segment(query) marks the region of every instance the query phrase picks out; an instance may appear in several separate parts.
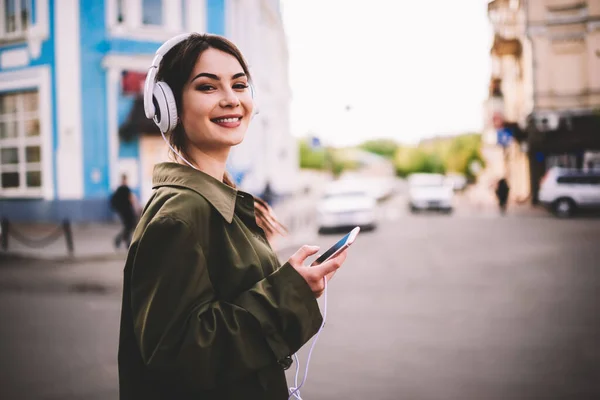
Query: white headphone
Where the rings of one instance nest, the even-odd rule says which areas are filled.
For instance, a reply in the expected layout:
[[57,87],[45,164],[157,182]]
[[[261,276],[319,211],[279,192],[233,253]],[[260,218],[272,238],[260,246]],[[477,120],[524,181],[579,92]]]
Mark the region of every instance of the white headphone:
[[[144,108],[146,117],[153,120],[162,133],[169,133],[177,126],[178,120],[177,105],[172,90],[166,82],[162,81],[156,81],[156,76],[163,56],[169,52],[173,47],[190,37],[192,33],[187,33],[173,37],[160,46],[156,53],[151,65],[148,71],[144,87]],[[254,90],[253,85],[249,85],[253,99],[254,97]],[[255,105],[254,115],[259,113]]]
[[172,91],[166,82],[162,81],[156,82],[156,75],[160,66],[160,63],[164,55],[175,46],[188,38],[190,33],[176,36],[165,42],[157,51],[150,67],[145,81],[144,90],[144,106],[145,114],[148,119],[153,119],[155,123],[159,128],[162,133],[167,133],[173,130],[176,126],[178,121],[177,108],[176,102]]

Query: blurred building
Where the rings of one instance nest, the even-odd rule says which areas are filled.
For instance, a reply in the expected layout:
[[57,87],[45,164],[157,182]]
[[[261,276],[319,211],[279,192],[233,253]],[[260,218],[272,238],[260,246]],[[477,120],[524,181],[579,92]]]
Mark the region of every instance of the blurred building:
[[291,90],[289,83],[288,53],[287,40],[283,24],[279,0],[228,0],[231,10],[226,17],[227,35],[238,45],[249,63],[251,72],[256,89],[256,103],[259,113],[250,127],[243,145],[233,149],[230,166],[232,170],[242,172],[241,187],[252,193],[260,194],[268,181],[275,192],[280,195],[288,194],[298,189],[295,177],[299,174],[299,153],[296,139],[291,134],[290,116]]
[[505,159],[503,173],[507,175],[517,197],[530,197],[535,203],[540,180],[547,169],[553,166],[583,168],[595,159],[600,146],[600,0],[493,0],[488,3],[488,14],[494,30],[494,40],[491,51],[492,69],[489,100],[486,105],[486,142],[498,145]]
[[367,192],[377,199],[381,199],[390,195],[397,185],[396,170],[392,161],[387,158],[377,154],[356,148],[342,150],[337,156],[355,166],[355,168],[343,171],[338,180],[352,181],[356,187]]
[[40,0],[33,1],[5,0],[0,3],[0,156],[0,215],[15,220],[46,221],[67,218],[77,221],[100,221],[113,218],[107,198],[120,183],[120,174],[127,173],[130,185],[144,201],[150,196],[152,165],[167,158],[166,146],[155,125],[144,117],[141,95],[146,72],[156,50],[164,41],[178,34],[191,31],[216,33],[232,38],[246,51],[257,80],[257,91],[261,112],[255,119],[247,140],[233,152],[228,169],[243,186],[250,180],[257,189],[265,182],[269,172],[274,182],[289,182],[297,164],[288,124],[287,49],[277,1],[197,0]]

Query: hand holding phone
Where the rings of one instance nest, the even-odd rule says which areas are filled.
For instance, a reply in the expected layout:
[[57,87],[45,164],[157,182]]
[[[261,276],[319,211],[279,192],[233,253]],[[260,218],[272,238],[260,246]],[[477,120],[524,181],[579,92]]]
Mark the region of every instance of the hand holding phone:
[[356,227],[342,238],[335,244],[331,247],[316,260],[310,265],[312,266],[318,265],[336,256],[353,244],[357,236],[360,231],[360,227]]
[[323,293],[324,287],[324,276],[329,280],[345,260],[345,255],[336,259],[333,259],[339,255],[353,243],[360,230],[358,226],[330,248],[309,266],[304,264],[305,260],[318,252],[318,247],[310,246],[304,246],[297,251],[288,261],[288,262],[306,281],[317,298]]

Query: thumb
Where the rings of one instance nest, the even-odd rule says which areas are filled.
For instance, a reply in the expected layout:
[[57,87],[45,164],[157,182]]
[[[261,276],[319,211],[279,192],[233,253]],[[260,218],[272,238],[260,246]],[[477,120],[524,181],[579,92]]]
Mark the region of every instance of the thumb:
[[293,255],[289,259],[290,264],[294,265],[303,264],[307,257],[311,256],[319,251],[319,246],[314,246],[304,245]]

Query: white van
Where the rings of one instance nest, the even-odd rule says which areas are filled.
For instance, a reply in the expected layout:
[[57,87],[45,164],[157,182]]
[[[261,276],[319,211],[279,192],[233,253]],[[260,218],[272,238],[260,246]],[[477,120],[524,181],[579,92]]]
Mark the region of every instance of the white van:
[[559,217],[570,217],[578,209],[600,209],[600,169],[586,170],[578,170],[555,167],[549,169],[542,179],[538,197],[540,202],[551,210]]

